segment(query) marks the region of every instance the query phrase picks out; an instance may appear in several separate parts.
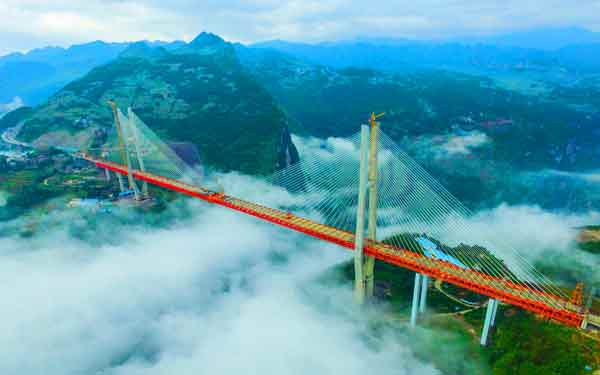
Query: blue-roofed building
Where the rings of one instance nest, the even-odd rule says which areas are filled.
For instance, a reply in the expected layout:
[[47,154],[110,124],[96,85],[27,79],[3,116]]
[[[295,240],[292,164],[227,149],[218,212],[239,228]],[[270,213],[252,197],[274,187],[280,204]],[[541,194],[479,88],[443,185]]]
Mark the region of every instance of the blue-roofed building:
[[416,241],[424,250],[425,255],[430,258],[445,261],[465,269],[470,268],[467,266],[459,260],[447,254],[438,247],[438,245],[433,242],[425,237],[421,236],[416,238]]

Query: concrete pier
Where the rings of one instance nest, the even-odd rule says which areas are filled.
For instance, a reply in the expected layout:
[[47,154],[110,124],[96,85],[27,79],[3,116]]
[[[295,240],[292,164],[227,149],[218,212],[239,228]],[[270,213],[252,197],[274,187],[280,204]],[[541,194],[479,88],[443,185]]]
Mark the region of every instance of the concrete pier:
[[429,282],[429,277],[425,275],[421,275],[422,283],[420,294],[419,309],[419,313],[424,313],[426,309],[427,294],[428,290]]
[[494,310],[496,305],[496,301],[494,299],[490,299],[487,304],[485,317],[484,324],[481,336],[480,343],[483,347],[487,345],[490,327],[493,326],[492,319],[494,314]]
[[492,300],[494,301],[494,305],[491,320],[491,327],[495,327],[496,316],[498,308],[499,302],[498,300]]
[[121,174],[119,173],[114,173],[118,176],[117,177],[119,185],[120,192],[124,192],[126,190],[124,184],[123,178]]
[[422,286],[421,273],[415,273],[415,277],[413,294],[411,312],[410,323],[411,327],[416,327],[417,318],[419,306],[420,292]]

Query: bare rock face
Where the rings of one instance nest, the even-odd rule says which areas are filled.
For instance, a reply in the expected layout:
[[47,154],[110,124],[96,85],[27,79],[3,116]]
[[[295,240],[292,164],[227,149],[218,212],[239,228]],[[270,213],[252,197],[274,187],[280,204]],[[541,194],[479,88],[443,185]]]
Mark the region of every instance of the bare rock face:
[[278,170],[288,167],[295,164],[299,162],[300,158],[297,150],[292,140],[291,135],[287,126],[282,128],[279,143],[277,147],[277,152],[278,158],[276,166]]

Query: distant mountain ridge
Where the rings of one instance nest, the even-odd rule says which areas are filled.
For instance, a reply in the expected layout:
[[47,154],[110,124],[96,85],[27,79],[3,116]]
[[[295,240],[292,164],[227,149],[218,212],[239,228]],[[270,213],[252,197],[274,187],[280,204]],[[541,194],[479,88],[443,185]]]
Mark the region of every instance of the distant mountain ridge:
[[[386,38],[358,38],[354,40],[313,44],[287,42],[278,40],[252,44],[246,47],[277,50],[314,63],[340,68],[357,67],[400,72],[424,69],[456,69],[460,70],[477,69],[507,70],[528,68],[537,70],[567,69],[574,72],[600,72],[600,34],[577,28],[541,29],[487,37],[457,38],[440,41],[426,41]],[[71,81],[83,76],[93,68],[113,60],[132,43],[110,43],[95,41],[66,48],[50,47],[36,49],[26,53],[14,53],[0,57],[0,106],[13,102],[18,98],[26,105],[37,105]],[[161,47],[169,51],[185,48],[189,45],[182,41],[167,42],[155,41],[140,41],[149,47]],[[205,40],[196,40],[207,48],[214,43],[219,44],[223,39],[208,33],[198,35]]]
[[108,43],[98,41],[80,45],[75,45],[66,49],[57,47],[50,47],[34,50],[26,54],[16,53],[0,57],[0,103],[10,102],[14,97],[19,97],[28,105],[35,105],[46,99],[50,95],[71,81],[82,76],[94,67],[101,65],[113,59],[123,50],[127,47],[128,43]]
[[579,27],[549,28],[549,27],[480,36],[470,36],[428,39],[401,38],[387,37],[367,37],[363,36],[350,39],[344,39],[337,41],[328,41],[313,43],[292,42],[279,39],[263,41],[250,44],[255,47],[282,47],[287,44],[300,44],[324,47],[335,47],[358,44],[367,44],[380,46],[433,45],[457,44],[462,45],[483,45],[493,47],[507,47],[551,51],[571,46],[595,44],[600,43],[600,32],[595,32]]
[[564,28],[541,28],[497,35],[477,37],[455,38],[450,39],[450,41],[466,44],[480,44],[491,45],[501,47],[511,47],[552,51],[571,46],[595,44],[600,43],[600,33],[588,30],[578,27],[566,27]]
[[455,38],[444,40],[421,40],[378,38],[358,38],[354,40],[310,44],[275,40],[251,44],[250,47],[272,49],[292,55],[310,62],[340,68],[357,67],[399,72],[426,69],[455,69],[464,70],[472,68],[498,70],[523,69],[547,70],[564,69],[574,72],[600,73],[600,34],[577,28],[565,28],[563,29],[542,29],[487,37]]
[[[0,103],[8,103],[18,97],[27,105],[37,105],[71,81],[81,77],[95,67],[102,65],[115,58],[132,43],[109,43],[101,41],[95,41],[89,43],[74,45],[68,48],[54,47],[47,47],[33,50],[27,53],[13,53],[0,57]],[[143,41],[142,43],[152,47],[162,47],[168,49],[180,47],[184,42],[175,42]]]

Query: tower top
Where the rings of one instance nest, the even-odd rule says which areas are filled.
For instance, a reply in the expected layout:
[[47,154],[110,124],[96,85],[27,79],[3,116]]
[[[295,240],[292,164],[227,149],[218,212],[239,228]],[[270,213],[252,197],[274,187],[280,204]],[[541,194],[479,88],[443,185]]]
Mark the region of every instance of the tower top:
[[370,116],[369,121],[371,128],[372,128],[378,125],[379,124],[376,120],[381,117],[385,115],[385,112],[380,113],[376,115],[373,111]]

